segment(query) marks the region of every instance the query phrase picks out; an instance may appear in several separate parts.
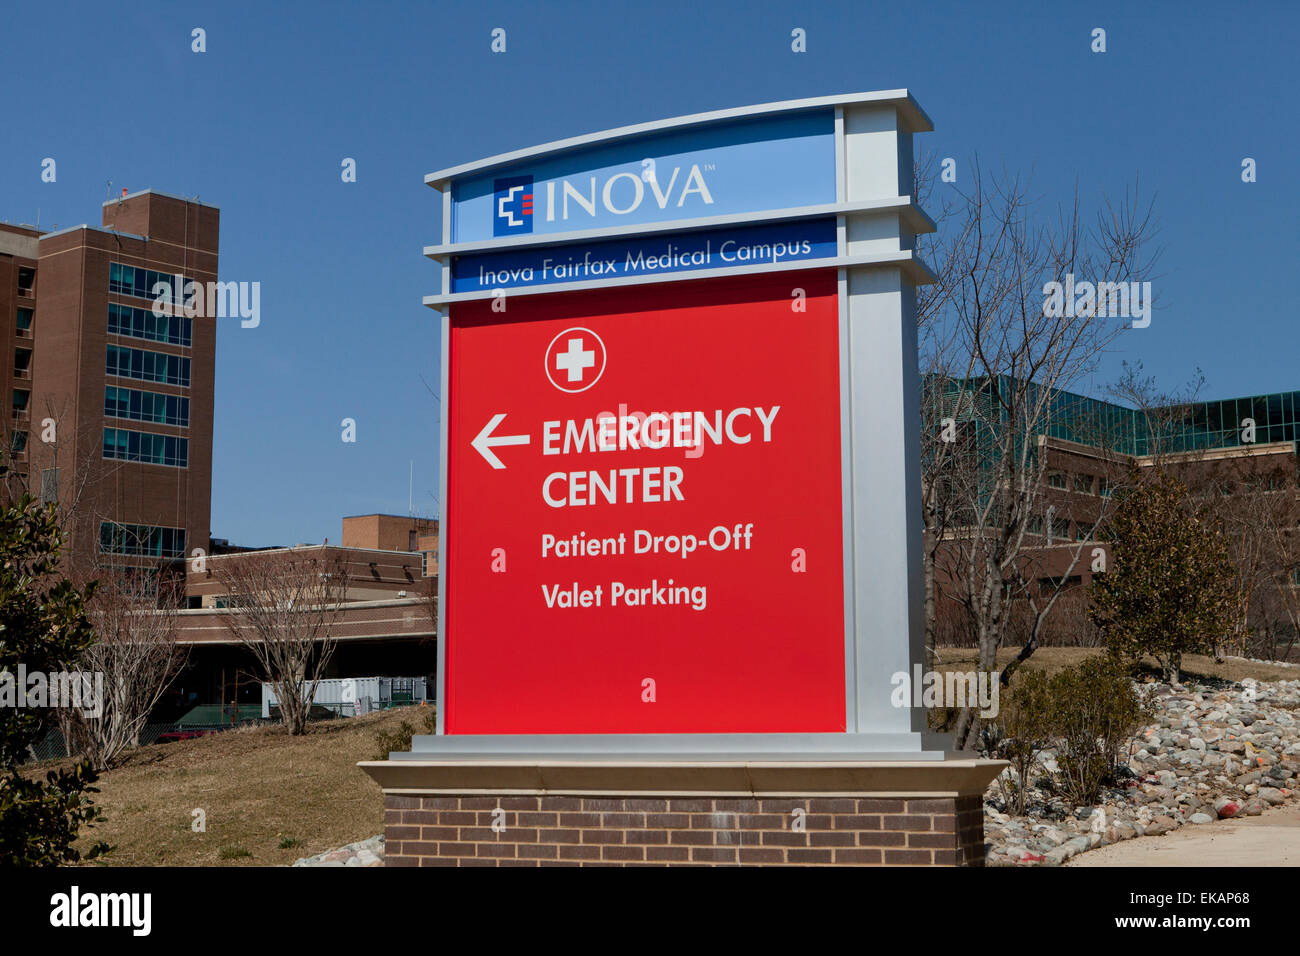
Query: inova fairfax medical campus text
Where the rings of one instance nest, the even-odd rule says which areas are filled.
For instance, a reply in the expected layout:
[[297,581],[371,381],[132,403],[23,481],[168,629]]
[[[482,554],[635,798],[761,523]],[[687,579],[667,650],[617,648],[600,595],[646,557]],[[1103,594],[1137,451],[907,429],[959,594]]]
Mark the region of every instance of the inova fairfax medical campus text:
[[[621,274],[634,275],[649,271],[672,270],[707,267],[718,262],[728,265],[759,263],[773,263],[810,256],[813,247],[808,240],[744,243],[726,239],[714,250],[712,240],[706,240],[704,247],[684,250],[669,241],[660,255],[648,255],[642,250],[628,251],[621,267]],[[478,280],[480,287],[487,288],[522,282],[574,281],[594,277],[609,278],[621,275],[618,257],[606,258],[587,252],[583,258],[553,259],[544,257],[539,270],[529,265],[516,269],[490,270],[480,266]]]

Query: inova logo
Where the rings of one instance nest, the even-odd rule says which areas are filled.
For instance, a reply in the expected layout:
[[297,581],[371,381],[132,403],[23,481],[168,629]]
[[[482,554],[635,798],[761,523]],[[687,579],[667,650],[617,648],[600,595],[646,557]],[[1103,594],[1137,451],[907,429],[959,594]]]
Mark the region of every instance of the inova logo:
[[[683,215],[715,203],[700,165],[695,163],[685,170],[680,166],[673,167],[666,181],[662,183],[652,160],[645,160],[637,171],[623,171],[605,175],[597,174],[546,181],[541,189],[541,212],[545,221],[567,223],[577,229],[596,225],[607,216],[629,216],[650,202],[661,211],[671,208],[687,210]],[[521,176],[494,180],[494,237],[533,232],[534,178]]]
[[493,236],[506,236],[531,233],[533,229],[533,176],[517,176],[494,180],[494,205]]

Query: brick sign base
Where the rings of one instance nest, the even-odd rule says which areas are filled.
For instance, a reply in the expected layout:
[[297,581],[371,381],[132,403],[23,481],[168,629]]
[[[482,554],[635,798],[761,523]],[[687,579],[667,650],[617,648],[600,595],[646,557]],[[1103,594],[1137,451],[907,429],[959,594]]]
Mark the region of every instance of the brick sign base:
[[[982,866],[984,861],[982,791],[1005,763],[973,760],[843,765],[809,764],[763,765],[762,772],[779,791],[700,793],[712,780],[727,786],[726,776],[755,776],[755,767],[736,764],[649,766],[581,764],[569,767],[583,793],[558,793],[546,786],[524,794],[517,785],[491,794],[478,787],[451,792],[443,786],[458,777],[477,784],[498,775],[502,783],[519,784],[521,776],[564,777],[559,766],[496,765],[497,774],[482,764],[396,760],[361,765],[385,788],[386,866],[693,865],[899,865]],[[648,782],[636,770],[652,771],[659,784],[655,793],[624,786],[621,793],[592,786],[603,774],[611,785]],[[856,792],[839,789],[856,779],[864,788]],[[674,793],[662,789],[676,778],[681,784]],[[904,784],[911,792],[896,792],[893,784]],[[804,793],[789,787],[802,780]]]

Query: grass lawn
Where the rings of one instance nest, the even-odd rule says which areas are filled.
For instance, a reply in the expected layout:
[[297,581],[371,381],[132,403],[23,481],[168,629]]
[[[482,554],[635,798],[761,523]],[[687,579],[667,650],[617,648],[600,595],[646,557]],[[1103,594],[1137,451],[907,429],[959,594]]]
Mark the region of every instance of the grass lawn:
[[[403,718],[420,732],[423,713],[419,708],[402,708],[363,717],[313,722],[307,735],[291,738],[278,726],[248,728],[175,743],[147,746],[135,751],[124,765],[101,775],[96,803],[104,810],[107,821],[82,834],[81,849],[102,838],[116,847],[103,864],[119,866],[180,865],[222,866],[291,864],[294,860],[381,834],[384,805],[379,787],[354,764],[376,757],[375,732],[396,730]],[[191,811],[199,807],[206,812],[206,832],[193,832]],[[52,761],[33,769],[45,769],[67,761]]]

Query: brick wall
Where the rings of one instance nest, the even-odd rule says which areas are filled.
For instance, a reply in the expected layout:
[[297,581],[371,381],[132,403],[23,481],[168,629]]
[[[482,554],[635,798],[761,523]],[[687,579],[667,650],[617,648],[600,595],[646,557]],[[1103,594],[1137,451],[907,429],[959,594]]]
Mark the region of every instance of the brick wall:
[[[786,797],[746,799],[695,796],[679,798],[544,796],[416,796],[385,794],[386,865],[392,866],[696,864],[807,865],[984,865],[982,803],[978,795],[934,798],[892,797]],[[803,831],[794,828],[801,809]]]

